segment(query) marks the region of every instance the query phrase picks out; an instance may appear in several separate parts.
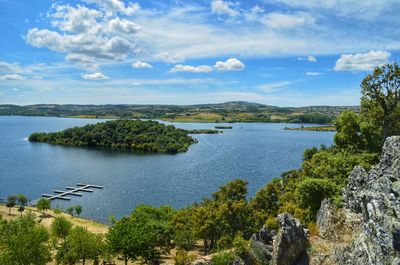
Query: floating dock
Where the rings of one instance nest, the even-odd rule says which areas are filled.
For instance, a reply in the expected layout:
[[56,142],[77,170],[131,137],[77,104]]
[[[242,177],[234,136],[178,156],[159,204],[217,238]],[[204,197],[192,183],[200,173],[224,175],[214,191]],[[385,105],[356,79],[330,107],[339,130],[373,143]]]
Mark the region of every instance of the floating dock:
[[[83,196],[83,193],[80,192],[94,192],[93,188],[94,189],[103,189],[103,186],[90,184],[77,183],[75,187],[67,186],[65,191],[63,190],[54,190],[55,195],[47,194],[42,194],[42,198],[46,198],[49,200],[54,200],[58,199],[63,200],[71,200],[71,197],[67,197],[68,195],[71,196]],[[35,200],[28,203],[29,206],[33,206],[37,204],[37,203],[40,199],[36,200]]]

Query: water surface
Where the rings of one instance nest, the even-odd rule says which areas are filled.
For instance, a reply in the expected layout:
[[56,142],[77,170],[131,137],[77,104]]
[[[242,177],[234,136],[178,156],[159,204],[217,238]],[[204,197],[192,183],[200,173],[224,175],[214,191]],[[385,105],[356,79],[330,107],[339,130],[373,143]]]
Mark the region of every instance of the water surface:
[[[108,222],[108,216],[112,214],[118,217],[129,214],[133,208],[139,204],[149,204],[157,206],[168,204],[178,208],[200,200],[208,196],[224,183],[237,178],[241,178],[249,181],[249,196],[253,196],[258,189],[283,172],[300,167],[303,151],[307,148],[324,144],[328,146],[332,144],[333,132],[286,131],[282,129],[286,126],[292,127],[301,126],[293,124],[251,123],[228,124],[234,128],[217,135],[210,134],[194,135],[199,142],[191,146],[188,152],[174,155],[160,154],[150,154],[142,155],[125,152],[116,152],[92,149],[51,145],[44,143],[30,143],[26,138],[34,131],[46,132],[55,131],[74,126],[78,126],[102,121],[93,119],[77,119],[46,117],[30,117],[2,116],[0,120],[0,198],[6,198],[8,194],[24,193],[31,199],[37,199],[44,193],[51,193],[55,189],[62,189],[66,186],[72,186],[79,182],[95,184],[104,186],[104,190],[96,190],[92,193],[85,193],[83,197],[73,197],[71,202],[55,201],[51,205],[63,207],[78,204],[83,206],[83,216],[103,222]],[[193,124],[173,123],[176,127],[192,129],[214,128],[215,124]]]

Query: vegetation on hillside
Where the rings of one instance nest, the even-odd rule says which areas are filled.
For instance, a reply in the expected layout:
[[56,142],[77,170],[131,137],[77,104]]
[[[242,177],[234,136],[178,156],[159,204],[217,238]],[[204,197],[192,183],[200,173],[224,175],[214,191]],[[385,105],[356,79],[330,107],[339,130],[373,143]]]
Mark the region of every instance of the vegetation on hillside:
[[0,105],[0,115],[45,116],[85,118],[125,118],[156,119],[168,121],[183,122],[200,122],[211,123],[218,122],[222,123],[227,122],[281,122],[304,123],[331,124],[341,111],[348,109],[358,111],[358,107],[322,106],[298,107],[300,108],[270,106],[261,104],[245,102],[226,102],[228,103],[193,105],[182,106],[174,105],[65,105],[47,104],[20,106],[14,105]]
[[29,136],[29,141],[36,142],[46,142],[52,144],[56,144],[72,146],[98,147],[102,148],[121,149],[135,151],[151,152],[174,153],[187,151],[190,145],[196,141],[188,135],[189,131],[175,128],[173,125],[167,125],[161,124],[155,121],[127,120],[115,120],[101,123],[86,125],[82,127],[76,127],[67,129],[59,132],[47,133],[34,133]]

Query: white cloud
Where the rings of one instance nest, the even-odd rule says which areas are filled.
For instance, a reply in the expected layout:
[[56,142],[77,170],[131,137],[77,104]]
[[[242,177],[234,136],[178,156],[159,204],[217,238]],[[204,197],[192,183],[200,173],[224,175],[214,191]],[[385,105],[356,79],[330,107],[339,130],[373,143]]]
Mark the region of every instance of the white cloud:
[[48,16],[54,19],[51,23],[53,27],[59,28],[63,31],[73,33],[91,33],[96,34],[100,29],[97,21],[102,15],[102,13],[96,10],[87,8],[83,6],[73,7],[69,5],[53,5],[54,12],[48,14]]
[[[101,8],[99,9],[91,8],[80,5],[76,6],[53,4],[51,9],[48,13],[48,17],[52,25],[56,30],[32,28],[28,32],[26,36],[26,42],[35,47],[42,48],[47,48],[54,51],[66,54],[66,61],[74,62],[85,69],[95,70],[99,69],[98,60],[105,60],[120,61],[126,59],[127,55],[135,54],[137,50],[134,37],[140,28],[137,24],[124,18],[121,18],[115,15],[119,13],[127,14],[131,12],[129,8],[133,8],[132,4],[127,7],[122,1],[116,0],[91,0],[85,2],[96,4]],[[107,14],[112,9],[112,13]]]
[[265,15],[260,19],[260,23],[261,22],[267,26],[274,29],[288,29],[305,26],[312,25],[315,23],[315,18],[311,15],[307,13],[303,12],[299,12],[291,14],[289,13],[272,12]]
[[23,71],[19,64],[17,63],[8,63],[4,61],[0,61],[0,73],[21,73]]
[[366,53],[346,54],[342,54],[335,64],[334,69],[336,71],[368,71],[373,70],[376,66],[380,66],[388,62],[388,58],[392,55],[386,51],[382,51],[376,50],[378,51],[371,50],[370,52]]
[[258,21],[262,15],[265,11],[263,8],[257,5],[252,8],[248,10],[245,10],[243,14],[245,20],[248,21]]
[[26,78],[18,74],[5,74],[7,75],[0,76],[0,80],[23,80]]
[[103,80],[108,79],[110,78],[106,76],[100,72],[95,72],[97,73],[87,74],[82,74],[82,78],[84,79],[91,80]]
[[306,72],[306,74],[304,75],[309,76],[319,76],[324,74],[320,72]]
[[245,69],[245,65],[242,62],[235,58],[231,58],[224,62],[220,61],[219,61],[215,63],[214,68],[218,70],[225,71],[241,71]]
[[29,30],[26,38],[28,43],[39,48],[46,47],[54,51],[66,53],[70,55],[78,57],[82,55],[87,58],[98,59],[121,60],[125,59],[129,53],[134,52],[134,47],[132,43],[125,39],[119,36],[104,37],[87,34],[71,35],[62,35],[58,32],[47,30],[48,29],[41,30],[34,28]]
[[117,0],[82,0],[85,2],[91,4],[96,4],[102,8],[107,14],[108,15],[112,15],[116,13],[120,13],[126,15],[132,15],[140,9],[140,5],[137,3],[130,3],[126,6],[123,1]]
[[138,69],[150,69],[154,67],[150,64],[145,62],[140,61],[136,61],[136,62],[132,64],[132,67]]
[[221,0],[212,0],[211,5],[211,9],[212,13],[214,13],[218,15],[227,15],[232,17],[235,16],[239,15],[239,12],[233,9],[232,7],[235,6],[235,3],[230,2]]
[[395,0],[368,0],[364,1],[354,0],[306,0],[308,1],[300,0],[274,0],[277,2],[282,3],[290,7],[305,9],[320,10],[327,12],[330,12],[335,15],[342,16],[350,16],[350,17],[367,20],[373,19],[378,16],[387,9],[391,8],[399,3]]
[[178,64],[179,65],[176,65],[169,71],[174,72],[183,72],[200,73],[209,73],[213,71],[213,68],[210,66],[206,65],[194,66]]
[[267,93],[271,93],[281,89],[293,83],[293,81],[279,81],[281,82],[277,82],[265,84],[259,85],[257,88],[261,91]]
[[[49,18],[55,28],[33,28],[29,30],[26,39],[27,43],[39,48],[46,48],[63,54],[90,58],[92,62],[76,62],[80,67],[98,71],[99,67],[108,61],[133,61],[135,55],[140,53],[140,58],[147,61],[160,60],[173,64],[181,63],[186,59],[191,59],[240,56],[245,57],[290,56],[307,56],[311,51],[315,56],[331,54],[352,53],[362,50],[380,49],[384,47],[389,50],[400,49],[398,38],[399,22],[395,19],[399,5],[392,5],[390,10],[377,8],[379,22],[366,25],[353,20],[353,16],[348,16],[339,24],[332,22],[332,17],[336,15],[336,6],[340,6],[340,10],[350,7],[355,9],[357,0],[343,1],[322,0],[321,7],[316,6],[320,1],[306,1],[272,0],[279,3],[273,11],[261,4],[249,8],[234,1],[213,0],[205,5],[200,1],[181,2],[179,6],[169,5],[141,9],[137,4],[129,4],[120,0],[86,0],[81,4],[68,4],[57,10],[57,4],[49,12]],[[210,2],[212,11],[214,5],[214,14],[228,16],[232,23],[227,23],[210,19]],[[373,4],[364,4],[365,0],[360,6],[359,13],[366,14],[362,8],[373,9]],[[378,6],[384,6],[375,0],[371,0]],[[391,0],[379,2],[394,2]],[[335,4],[328,5],[329,1]]]
[[134,34],[138,32],[140,30],[140,26],[139,26],[136,24],[125,19],[116,18],[109,21],[110,32],[117,32],[129,34]]
[[161,60],[168,63],[176,63],[183,62],[185,60],[183,56],[178,54],[171,55],[170,53],[166,52],[161,52],[155,55],[154,56],[155,59]]
[[314,56],[309,56],[305,57],[298,57],[297,59],[300,61],[317,62],[317,58]]

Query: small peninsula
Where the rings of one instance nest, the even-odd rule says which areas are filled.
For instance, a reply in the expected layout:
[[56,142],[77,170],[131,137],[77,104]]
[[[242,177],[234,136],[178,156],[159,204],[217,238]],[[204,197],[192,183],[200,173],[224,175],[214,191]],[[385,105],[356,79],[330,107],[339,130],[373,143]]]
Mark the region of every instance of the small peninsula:
[[29,141],[34,142],[47,142],[45,143],[82,147],[93,147],[134,151],[158,153],[171,153],[186,152],[190,145],[197,142],[195,139],[188,135],[191,131],[176,128],[172,125],[165,125],[155,121],[129,120],[114,120],[95,124],[89,124],[82,127],[77,127],[69,128],[59,132],[43,133],[34,133],[29,136]]

